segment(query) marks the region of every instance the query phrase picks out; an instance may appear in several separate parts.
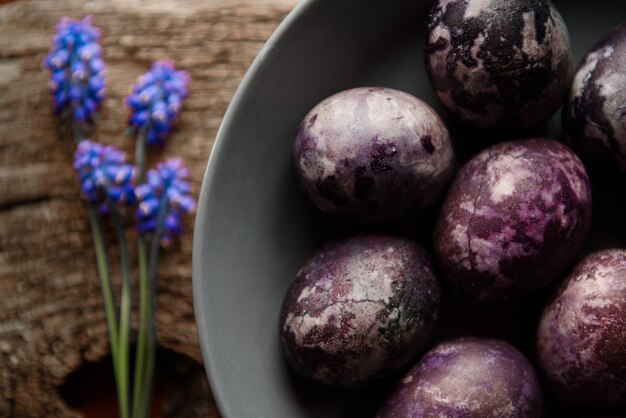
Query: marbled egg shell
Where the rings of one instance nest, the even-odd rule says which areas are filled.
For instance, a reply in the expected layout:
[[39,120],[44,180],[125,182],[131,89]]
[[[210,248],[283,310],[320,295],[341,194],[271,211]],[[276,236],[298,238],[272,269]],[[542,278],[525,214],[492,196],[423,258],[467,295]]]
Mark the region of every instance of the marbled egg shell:
[[503,130],[513,130],[530,127],[547,119],[561,104],[569,90],[572,77],[572,53],[567,29],[559,13],[549,0],[437,0],[429,16],[426,52],[426,66],[432,84],[443,104],[466,123],[482,129]]
[[414,208],[430,205],[440,197],[452,175],[454,157],[447,129],[437,114],[424,102],[406,93],[387,88],[357,88],[338,93],[324,100],[310,111],[300,125],[293,148],[293,157],[301,188],[321,211],[362,223],[381,223],[398,220]]
[[534,370],[526,358],[512,346],[502,341],[477,338],[461,338],[441,343],[425,355],[421,360],[404,378],[378,414],[376,418],[428,418],[435,417],[458,418],[523,418],[540,417],[542,401],[541,388]]
[[592,48],[583,61],[575,76],[564,118],[564,128],[567,138],[583,160],[604,171],[610,170],[626,172],[626,24],[622,24]]
[[579,263],[544,310],[538,330],[537,343],[538,360],[554,392],[570,404],[601,408],[626,406],[626,249],[613,249],[594,253]]
[[329,244],[316,253],[298,273],[284,300],[280,320],[280,336],[288,363],[303,376],[325,384],[343,386],[358,386],[394,371],[407,364],[429,342],[439,310],[440,289],[426,252],[417,244],[407,239],[377,235],[361,235]]
[[573,259],[584,243],[590,226],[592,205],[590,183],[583,164],[569,148],[555,141],[546,139],[528,139],[497,144],[474,156],[460,171],[445,199],[435,230],[435,252],[444,274],[463,297],[478,302],[501,302],[520,297],[557,278]]

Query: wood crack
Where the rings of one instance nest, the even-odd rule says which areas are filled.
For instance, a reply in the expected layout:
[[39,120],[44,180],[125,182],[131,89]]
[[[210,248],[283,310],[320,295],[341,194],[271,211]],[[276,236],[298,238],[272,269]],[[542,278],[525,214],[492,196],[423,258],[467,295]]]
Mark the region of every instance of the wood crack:
[[38,196],[31,198],[17,200],[5,202],[0,205],[0,213],[7,212],[21,208],[25,206],[35,205],[45,203],[55,198],[55,197],[48,195]]

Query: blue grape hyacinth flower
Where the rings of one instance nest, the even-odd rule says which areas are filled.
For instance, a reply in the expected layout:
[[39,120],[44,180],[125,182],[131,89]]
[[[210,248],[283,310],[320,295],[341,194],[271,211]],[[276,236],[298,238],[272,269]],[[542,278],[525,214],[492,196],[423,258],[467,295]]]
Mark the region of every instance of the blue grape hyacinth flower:
[[77,172],[81,190],[81,194],[89,203],[98,205],[101,213],[109,213],[109,202],[120,205],[132,205],[136,202],[134,187],[134,166],[125,162],[125,154],[112,146],[104,146],[85,138],[78,145],[74,157],[73,169]]
[[52,91],[55,113],[69,117],[77,122],[82,123],[90,119],[102,102],[104,98],[105,77],[104,70],[104,63],[101,57],[101,48],[98,42],[100,35],[100,30],[92,24],[92,16],[88,16],[81,20],[76,20],[65,17],[56,25],[56,32],[52,39],[52,46],[43,63],[44,67],[50,70],[50,76],[49,85]]
[[[168,245],[172,239],[182,233],[181,215],[192,212],[195,208],[195,201],[191,196],[189,183],[186,179],[189,175],[189,169],[183,165],[182,158],[170,158],[166,162],[157,164],[157,168],[148,171],[146,183],[137,186],[136,191],[138,206],[135,214],[137,231],[141,233],[153,232],[160,230],[160,242],[164,245]],[[159,229],[159,215],[162,211],[162,225]]]
[[156,144],[162,145],[172,128],[173,124],[179,113],[183,101],[187,96],[187,86],[190,80],[187,72],[174,69],[172,61],[155,61],[150,70],[139,77],[131,92],[126,99],[126,104],[132,110],[129,119],[129,124],[136,129],[144,129],[146,143],[152,145]]

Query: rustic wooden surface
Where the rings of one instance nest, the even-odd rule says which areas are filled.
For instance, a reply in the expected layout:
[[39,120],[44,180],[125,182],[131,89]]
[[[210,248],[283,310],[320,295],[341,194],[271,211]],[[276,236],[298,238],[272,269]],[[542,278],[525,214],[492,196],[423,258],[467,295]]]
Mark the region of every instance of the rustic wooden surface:
[[[133,141],[123,136],[127,114],[123,99],[137,76],[146,71],[154,59],[172,58],[177,67],[189,71],[192,78],[190,93],[176,130],[163,150],[150,153],[150,165],[166,156],[182,155],[191,169],[192,186],[197,194],[216,132],[228,103],[247,67],[275,27],[295,4],[296,0],[18,0],[0,4],[0,417],[77,416],[61,397],[58,390],[69,375],[88,363],[101,360],[109,353],[105,324],[84,202],[80,198],[71,165],[74,146],[71,136],[61,130],[51,110],[51,100],[47,87],[47,73],[41,69],[41,62],[49,47],[54,25],[61,16],[81,17],[92,13],[96,25],[102,28],[102,41],[108,76],[107,97],[93,138],[104,143],[117,145],[132,155]],[[191,251],[193,216],[186,221],[187,234],[163,255],[158,282],[157,319],[158,345],[188,358],[202,371],[192,306],[191,283]],[[203,376],[189,384],[198,386],[182,397],[192,406],[172,411],[169,416],[219,416]],[[115,273],[117,264],[113,239],[109,239],[113,252],[111,259]]]

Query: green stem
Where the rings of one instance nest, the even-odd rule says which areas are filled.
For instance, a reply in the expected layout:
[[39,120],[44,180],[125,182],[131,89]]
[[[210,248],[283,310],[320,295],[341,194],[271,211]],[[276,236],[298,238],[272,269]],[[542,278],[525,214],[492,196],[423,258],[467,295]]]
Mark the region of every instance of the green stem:
[[86,134],[83,125],[75,121],[74,121],[72,125],[73,134],[75,141],[76,145],[77,144],[81,141],[86,138]]
[[139,234],[138,241],[139,285],[139,322],[138,339],[136,349],[133,394],[133,418],[142,418],[146,416],[147,405],[145,404],[146,390],[146,366],[148,359],[148,341],[150,338],[151,329],[150,318],[151,296],[148,272],[147,251],[144,236]]
[[148,273],[153,285],[156,281],[156,274],[158,266],[160,245],[160,239],[164,232],[164,222],[167,209],[167,197],[165,191],[160,198],[159,209],[157,216],[156,230],[152,238],[150,250],[149,267]]
[[142,127],[139,131],[137,137],[135,151],[135,160],[138,171],[137,174],[137,184],[141,184],[144,182],[146,163],[145,164],[146,144],[146,137],[145,139],[146,132],[146,128]]
[[[141,357],[143,364],[140,370],[136,369],[136,378],[135,382],[138,389],[135,399],[137,403],[134,407],[134,418],[145,418],[149,415],[153,380],[156,351],[155,322],[155,301],[156,279],[160,246],[160,238],[163,233],[166,208],[166,195],[161,196],[161,203],[157,217],[157,227],[151,242],[147,268],[147,279],[145,282],[145,298],[140,297],[140,308],[141,314],[146,320],[140,319],[141,334],[145,333],[144,340],[140,350],[139,343],[137,359]],[[145,242],[142,236],[140,238],[143,246],[144,256],[145,254]]]
[[[154,327],[154,286],[151,272],[151,263],[149,266],[146,238],[142,234],[138,238],[139,278],[139,307],[140,313],[138,336],[135,358],[135,367],[133,393],[133,418],[143,418],[148,415],[151,389],[152,371],[154,364],[154,348],[155,344]],[[146,162],[146,127],[142,127],[137,134],[135,153],[135,160],[137,168],[137,185],[145,182]]]
[[120,302],[120,315],[118,335],[118,360],[116,366],[118,370],[117,374],[119,378],[117,384],[118,398],[121,418],[129,418],[129,349],[131,298],[131,281],[130,264],[128,254],[128,248],[124,232],[120,215],[114,205],[110,205],[111,213],[115,231],[117,238],[119,247],[122,276]]
[[88,214],[94,245],[94,249],[97,267],[103,299],[112,357],[116,382],[119,387],[119,371],[116,366],[119,360],[118,351],[118,329],[112,285],[107,262],[102,230],[102,223],[97,211],[96,207],[90,204],[88,207]]
[[[128,354],[131,300],[130,285],[130,272],[127,247],[119,215],[115,209],[112,210],[116,233],[119,242],[122,271],[122,288],[120,300],[120,323],[118,320],[112,282],[109,271],[104,239],[102,220],[95,205],[88,204],[88,215],[93,239],[96,261],[103,301],[111,350],[111,354],[118,398],[119,414],[120,418],[128,418]],[[78,143],[86,137],[84,126],[75,121],[72,126],[75,142]]]

